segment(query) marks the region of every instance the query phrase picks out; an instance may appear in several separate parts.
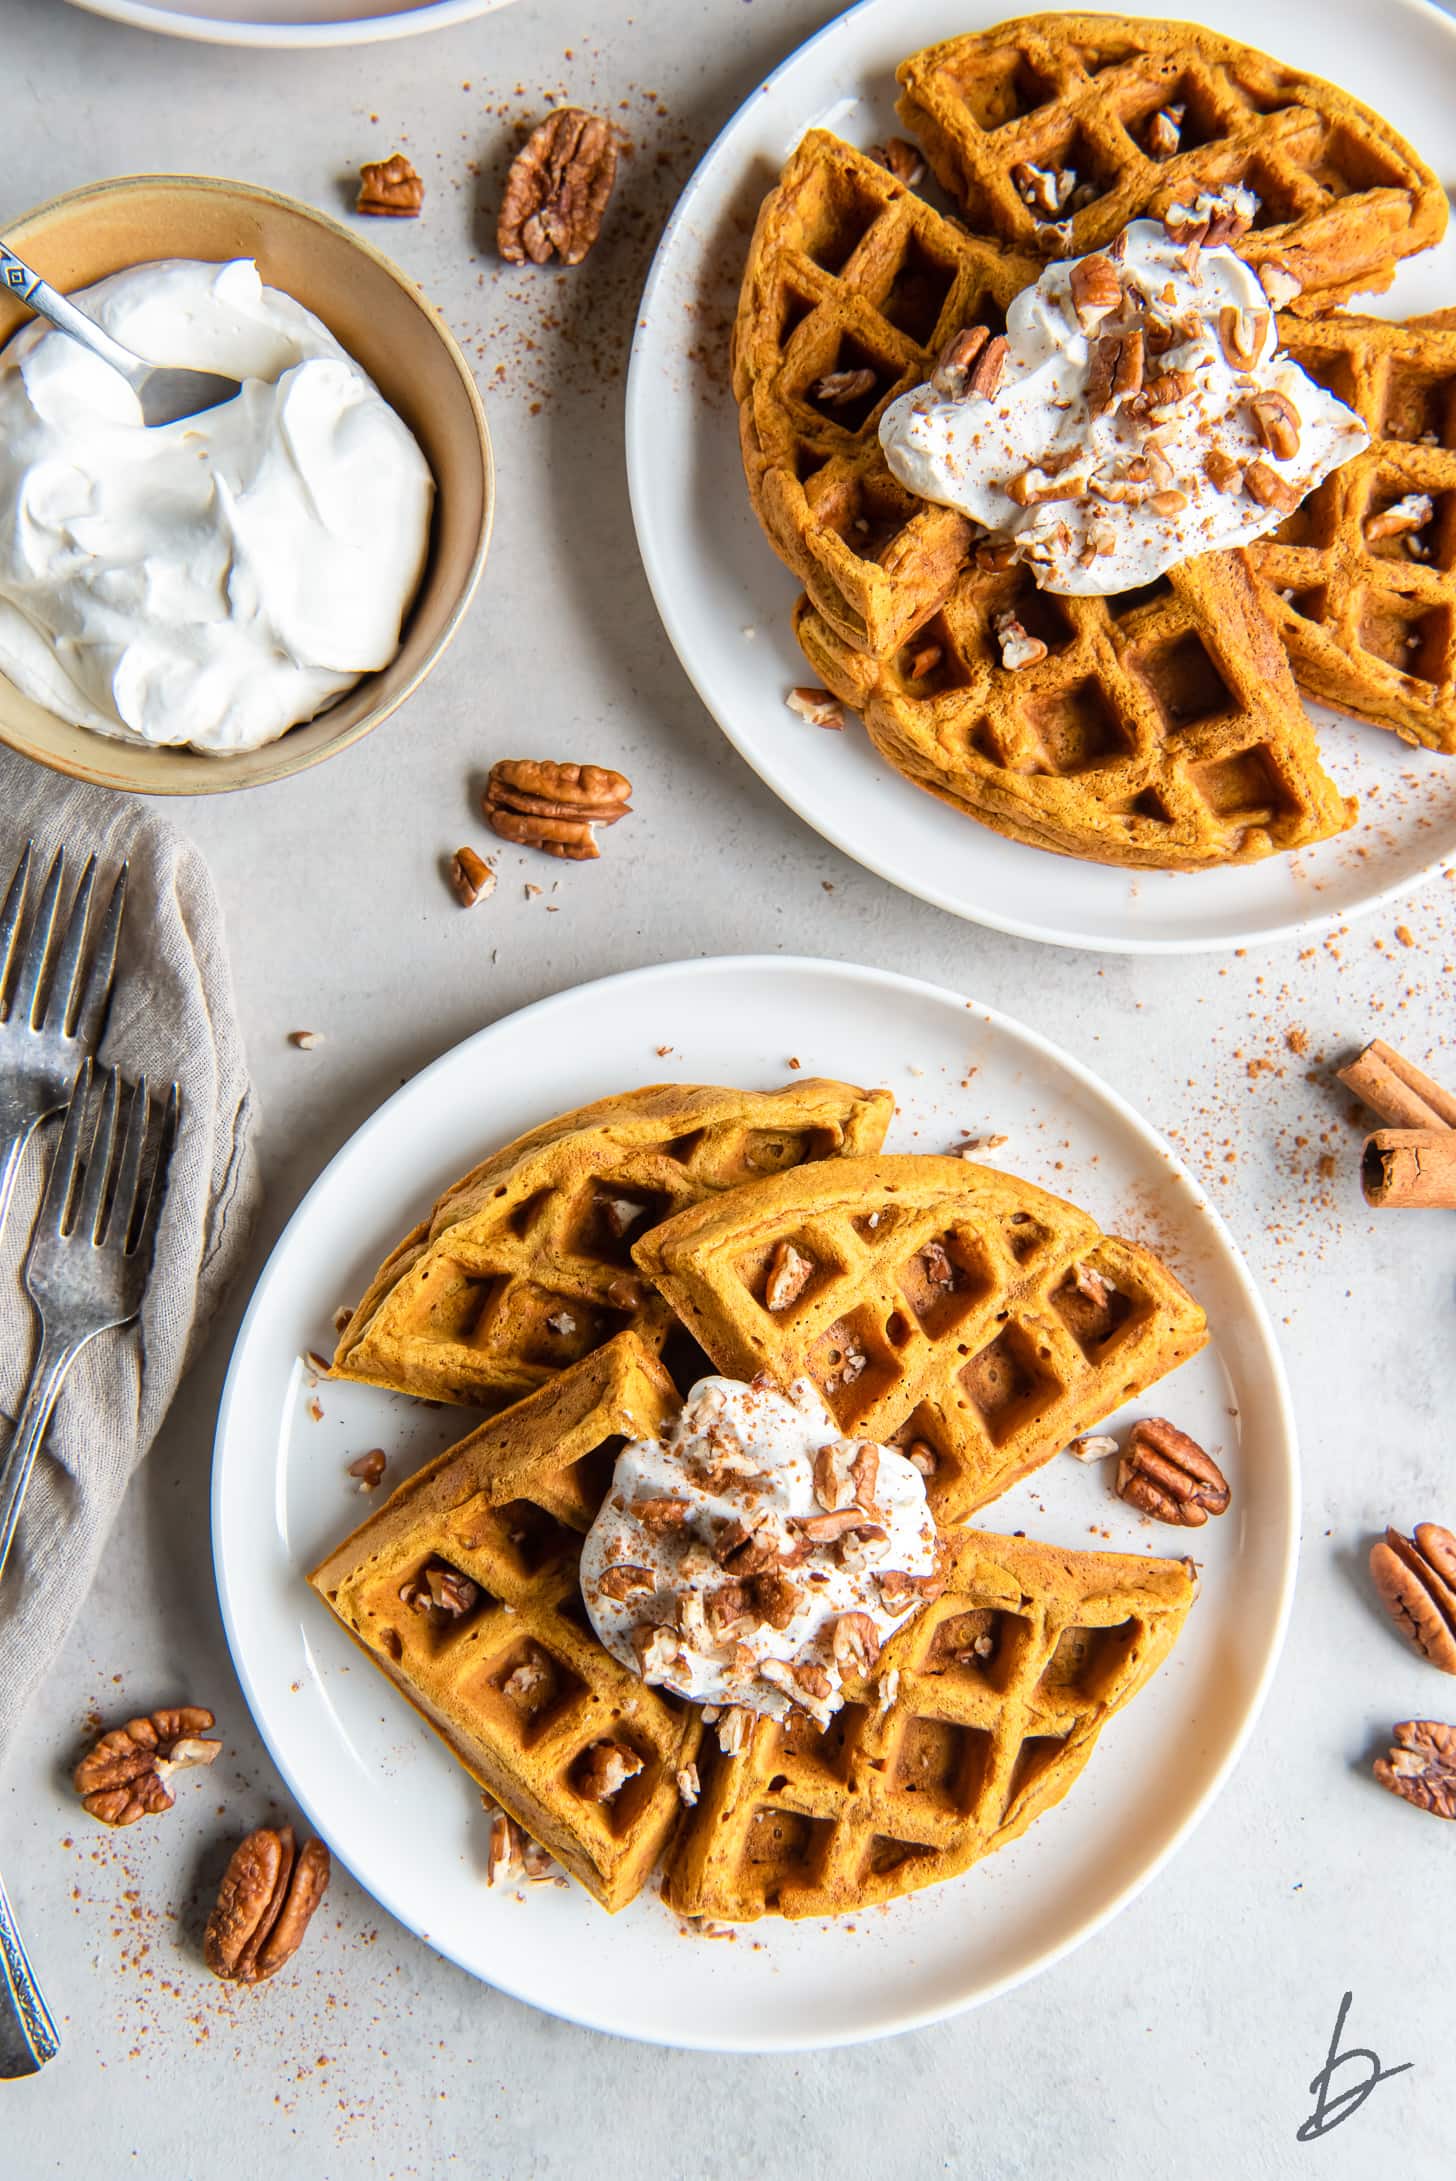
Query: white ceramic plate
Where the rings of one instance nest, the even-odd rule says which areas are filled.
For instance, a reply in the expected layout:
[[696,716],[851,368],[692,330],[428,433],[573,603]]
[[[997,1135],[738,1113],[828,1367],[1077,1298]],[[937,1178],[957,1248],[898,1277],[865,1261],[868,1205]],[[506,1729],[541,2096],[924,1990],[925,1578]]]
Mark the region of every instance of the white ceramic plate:
[[[639,545],[668,635],[704,703],[746,760],[790,807],[844,852],[898,886],[952,912],[1000,930],[1084,948],[1191,953],[1301,935],[1393,899],[1456,856],[1456,765],[1318,709],[1322,747],[1335,778],[1362,798],[1362,816],[1351,834],[1298,856],[1205,874],[1125,873],[1011,843],[908,784],[876,755],[856,725],[841,735],[809,727],[784,709],[786,691],[810,678],[788,619],[798,586],[760,534],[743,481],[727,373],[728,334],[748,236],[758,204],[801,135],[821,125],[864,147],[893,131],[894,67],[932,40],[992,24],[1013,11],[1004,0],[866,0],[794,54],[749,100],[711,148],[684,194],[660,246],[641,306],[627,393],[627,462]],[[1203,0],[1200,20],[1351,86],[1438,163],[1448,155],[1456,24],[1419,0],[1392,0],[1332,16],[1327,0]],[[1456,230],[1440,247],[1405,267],[1392,292],[1369,307],[1399,316],[1456,302]]]
[[508,4],[510,0],[174,0],[81,0],[71,3],[116,22],[190,40],[240,46],[309,47],[371,43],[460,24]]
[[[869,968],[779,957],[698,961],[639,971],[550,998],[471,1037],[394,1095],[334,1159],[280,1239],[241,1329],[219,1418],[213,1485],[214,1552],[226,1630],[247,1700],[279,1769],[316,1829],[382,1905],[468,1971],[542,2008],[598,2028],[682,2046],[753,2050],[848,2043],[933,2020],[1013,1986],[1090,1934],[1142,1886],[1198,1819],[1230,1770],[1260,1704],[1282,1637],[1296,1556],[1297,1458],[1283,1374],[1266,1316],[1232,1243],[1195,1184],[1149,1127],[1089,1073],[1045,1041],[953,993]],[[688,1938],[652,1890],[611,1922],[576,1888],[486,1889],[486,1821],[469,1779],[306,1589],[304,1574],[367,1510],[344,1473],[349,1459],[375,1444],[388,1449],[392,1483],[469,1427],[470,1416],[351,1385],[313,1387],[300,1355],[332,1346],[331,1319],[440,1190],[490,1148],[556,1112],[618,1089],[661,1078],[772,1087],[788,1078],[791,1057],[803,1070],[893,1087],[899,1104],[891,1148],[944,1151],[966,1134],[1007,1133],[994,1159],[1085,1204],[1105,1225],[1162,1246],[1207,1306],[1215,1339],[1154,1397],[1221,1460],[1233,1484],[1233,1511],[1192,1541],[1206,1564],[1202,1594],[1174,1655],[1149,1689],[1114,1723],[1068,1799],[975,1873],[865,1917],[792,1926],[765,1919],[730,1942]],[[1081,1546],[1181,1554],[1190,1538],[1141,1521],[1112,1496],[1106,1471],[1060,1457],[987,1514],[984,1525]]]

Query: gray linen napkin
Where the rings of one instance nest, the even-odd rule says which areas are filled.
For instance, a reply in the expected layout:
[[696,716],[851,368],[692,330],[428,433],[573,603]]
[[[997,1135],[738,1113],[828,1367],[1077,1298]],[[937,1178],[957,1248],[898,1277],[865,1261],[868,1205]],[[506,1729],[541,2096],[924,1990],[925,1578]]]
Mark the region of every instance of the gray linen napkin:
[[[83,1603],[128,1481],[153,1441],[184,1370],[244,1248],[259,1189],[250,1140],[256,1110],[235,1013],[220,909],[208,870],[193,845],[151,808],[95,788],[73,784],[0,749],[0,891],[27,837],[34,836],[42,875],[56,846],[64,844],[77,872],[93,848],[104,890],[124,857],[130,860],[128,895],[104,1058],[160,1087],[176,1078],[181,1088],[181,1126],[157,1238],[154,1265],[138,1327],[97,1337],[72,1368],[38,1461],[0,1591],[0,1752]],[[57,1128],[51,1123],[28,1154],[0,1243],[0,1406],[13,1417],[27,1382],[34,1340],[32,1309],[20,1286],[20,1268]]]

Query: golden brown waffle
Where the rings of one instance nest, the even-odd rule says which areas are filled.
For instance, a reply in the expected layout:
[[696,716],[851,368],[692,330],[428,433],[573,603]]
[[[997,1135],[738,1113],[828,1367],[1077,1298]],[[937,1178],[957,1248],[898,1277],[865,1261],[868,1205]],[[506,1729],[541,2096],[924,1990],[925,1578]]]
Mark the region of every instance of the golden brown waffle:
[[[772,544],[845,638],[876,652],[892,650],[941,602],[964,558],[972,528],[961,514],[915,498],[893,478],[879,449],[878,421],[892,399],[926,380],[943,343],[965,323],[1003,324],[1005,304],[1040,273],[1040,261],[972,240],[870,159],[824,131],[811,131],[800,144],[759,213],[733,333],[733,373],[746,475],[756,512]],[[874,372],[874,385],[851,400],[826,398],[819,390],[835,373]]]
[[[319,1565],[309,1579],[347,1631],[433,1726],[473,1777],[607,1909],[615,1911],[636,1895],[655,1863],[680,1810],[676,1773],[692,1756],[700,1730],[696,1712],[646,1686],[609,1656],[592,1633],[578,1594],[578,1547],[624,1439],[660,1433],[679,1404],[662,1366],[630,1335],[623,1335],[427,1465]],[[617,1743],[641,1760],[641,1770],[605,1802],[585,1792],[594,1750]],[[458,1614],[433,1602],[435,1587],[465,1604]]]
[[[1438,751],[1456,752],[1456,310],[1402,323],[1339,315],[1316,321],[1280,318],[1280,342],[1299,364],[1359,414],[1371,432],[1370,447],[1328,478],[1274,534],[1248,550],[1297,678],[1312,697]],[[1430,521],[1382,536],[1388,511],[1408,497],[1423,495],[1431,501]]]
[[665,1894],[680,1913],[730,1920],[831,1915],[880,1903],[956,1875],[1014,1838],[1069,1790],[1107,1720],[1142,1688],[1176,1641],[1195,1593],[1188,1564],[1139,1556],[1083,1553],[971,1531],[951,1541],[947,1558],[947,1590],[886,1645],[873,1686],[860,1686],[823,1735],[803,1718],[761,1722],[741,1757],[701,1751],[702,1797],[679,1835]]
[[[844,1433],[886,1443],[920,1441],[935,1459],[927,1490],[938,1521],[958,1523],[1205,1345],[1205,1314],[1160,1261],[1140,1245],[1103,1235],[1090,1215],[1021,1180],[956,1158],[911,1155],[849,1160],[742,1188],[682,1213],[643,1239],[634,1257],[722,1371],[745,1380],[765,1370],[783,1385],[805,1373],[817,1384]],[[765,1305],[766,1284],[784,1243],[812,1267],[795,1299],[775,1315]]]
[[[1107,244],[1130,221],[1238,183],[1261,200],[1255,227],[1239,250],[1253,265],[1278,264],[1302,282],[1293,310],[1321,313],[1352,296],[1389,287],[1397,261],[1440,240],[1448,216],[1445,195],[1434,173],[1384,120],[1340,89],[1194,24],[1085,14],[1045,14],[930,46],[900,67],[901,116],[974,232],[1019,249],[1034,248],[1048,227],[1017,191],[1015,170],[1025,165],[1074,176],[1070,189],[1091,188],[1094,196],[1071,213],[1070,235],[1056,237],[1053,255],[1076,257]],[[1183,106],[1178,150],[1158,157],[1150,130],[1157,114]]]
[[[1037,589],[1028,570],[987,571],[968,561],[942,608],[895,653],[880,661],[851,646],[805,601],[796,612],[796,632],[815,675],[858,711],[879,753],[913,782],[1002,834],[1058,853],[1115,865],[1190,871],[1289,851],[1340,833],[1356,812],[1326,773],[1278,635],[1238,555],[1216,554],[1183,564],[1145,588],[1110,598],[1054,597]],[[1008,609],[1048,648],[1045,659],[1012,672],[1003,665],[993,620]]]
[[448,1401],[494,1405],[527,1393],[622,1330],[631,1329],[659,1350],[672,1326],[663,1304],[631,1273],[630,1246],[654,1222],[710,1194],[796,1165],[879,1148],[893,1109],[891,1094],[812,1078],[770,1094],[696,1086],[654,1085],[566,1114],[513,1143],[455,1185],[384,1263],[339,1339],[332,1374]]

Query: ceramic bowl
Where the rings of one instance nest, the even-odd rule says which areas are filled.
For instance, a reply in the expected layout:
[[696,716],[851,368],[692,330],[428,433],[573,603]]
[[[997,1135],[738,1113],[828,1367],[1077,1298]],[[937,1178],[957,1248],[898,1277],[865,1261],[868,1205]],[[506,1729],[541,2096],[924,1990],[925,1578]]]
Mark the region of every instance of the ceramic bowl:
[[[371,377],[414,434],[431,466],[437,488],[426,568],[396,656],[313,719],[260,749],[222,756],[125,744],[57,718],[33,703],[0,674],[0,741],[62,774],[137,794],[200,794],[260,785],[300,772],[356,742],[385,719],[417,688],[455,632],[475,589],[487,553],[493,513],[493,464],[485,413],[468,365],[446,323],[400,269],[338,223],[301,203],[251,184],[194,176],[133,176],[98,182],[54,199],[6,227],[6,238],[18,254],[61,291],[77,290],[123,268],[164,258],[255,259],[265,282],[284,290],[316,314]],[[0,344],[32,318],[22,306],[0,292]]]

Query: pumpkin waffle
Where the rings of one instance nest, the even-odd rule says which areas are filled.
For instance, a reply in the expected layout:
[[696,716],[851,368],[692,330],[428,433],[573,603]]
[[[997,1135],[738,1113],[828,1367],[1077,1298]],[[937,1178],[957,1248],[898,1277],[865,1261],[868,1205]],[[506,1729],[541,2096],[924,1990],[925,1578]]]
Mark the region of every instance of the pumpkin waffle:
[[[816,1383],[844,1435],[921,1446],[931,1507],[941,1524],[958,1523],[1201,1348],[1207,1337],[1203,1311],[1150,1250],[1103,1234],[1091,1216],[1024,1181],[957,1158],[912,1155],[854,1159],[753,1184],[683,1212],[645,1236],[633,1256],[722,1372],[745,1380],[764,1370],[782,1385],[805,1373]],[[767,1308],[771,1283],[780,1308]]]
[[[632,1335],[622,1335],[428,1464],[315,1569],[309,1580],[353,1639],[423,1715],[475,1779],[611,1912],[633,1898],[654,1866],[679,1812],[676,1773],[692,1756],[700,1733],[697,1713],[645,1685],[604,1651],[586,1620],[578,1589],[579,1532],[589,1525],[623,1439],[658,1434],[678,1406],[663,1368]],[[641,1766],[606,1800],[589,1792],[594,1754],[607,1745],[629,1752]]]
[[657,1084],[568,1113],[517,1140],[454,1185],[387,1259],[339,1337],[331,1374],[447,1401],[494,1406],[524,1396],[628,1327],[658,1351],[672,1330],[669,1312],[632,1272],[630,1245],[655,1222],[711,1193],[800,1164],[879,1148],[893,1109],[891,1094],[813,1078],[771,1093]]
[[[748,486],[758,518],[776,550],[845,639],[877,653],[892,651],[941,603],[965,557],[972,527],[959,512],[918,499],[895,480],[880,450],[877,424],[891,400],[927,380],[942,345],[965,323],[1003,324],[1005,305],[1040,273],[1040,260],[970,238],[869,158],[823,130],[806,134],[759,211],[733,335],[733,382]],[[841,387],[868,371],[873,383],[846,399]]]
[[[1356,811],[1326,773],[1278,635],[1238,555],[1223,553],[1185,562],[1146,587],[1114,597],[1055,597],[1039,590],[1024,566],[997,571],[968,561],[940,609],[895,652],[880,660],[854,647],[806,600],[796,610],[796,633],[812,668],[829,689],[860,712],[875,748],[914,783],[1008,837],[1059,853],[1113,865],[1192,871],[1286,852],[1341,833]],[[995,624],[1007,612],[1046,650],[1038,661],[1014,670],[1005,667]]]
[[1105,246],[1131,221],[1240,183],[1258,195],[1261,209],[1239,253],[1256,267],[1277,266],[1301,283],[1291,307],[1300,314],[1320,314],[1358,294],[1387,288],[1399,260],[1438,242],[1446,226],[1447,204],[1438,178],[1387,122],[1344,91],[1193,23],[1054,12],[1015,20],[929,47],[901,65],[899,113],[974,233],[1023,251],[1048,238],[1050,256],[1078,256]]
[[1400,323],[1342,314],[1316,321],[1280,318],[1280,341],[1297,363],[1356,411],[1371,431],[1370,446],[1331,476],[1270,536],[1247,550],[1300,685],[1316,699],[1435,750],[1456,755],[1456,310]]
[[795,1919],[873,1906],[955,1875],[1016,1837],[1071,1787],[1108,1719],[1140,1690],[1173,1648],[1195,1594],[1189,1564],[1130,1555],[1083,1553],[969,1531],[947,1546],[945,1592],[885,1646],[873,1684],[860,1684],[823,1734],[801,1716],[758,1724],[743,1755],[701,1751],[702,1796],[677,1839],[664,1892],[680,1913],[745,1922],[771,1912]]

